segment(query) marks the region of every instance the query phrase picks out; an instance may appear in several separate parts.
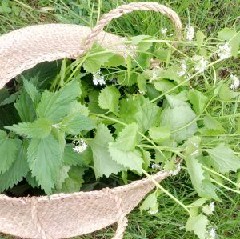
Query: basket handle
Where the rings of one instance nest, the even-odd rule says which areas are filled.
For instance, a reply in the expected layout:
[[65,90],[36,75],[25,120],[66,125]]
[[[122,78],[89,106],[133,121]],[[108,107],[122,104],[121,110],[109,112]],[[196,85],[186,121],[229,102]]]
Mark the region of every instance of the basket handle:
[[137,10],[142,10],[159,12],[162,14],[167,16],[173,23],[175,27],[175,29],[176,35],[178,40],[181,40],[182,35],[181,30],[182,32],[182,23],[177,13],[170,8],[166,6],[160,4],[156,2],[133,2],[128,4],[120,6],[115,9],[112,10],[108,13],[103,15],[102,17],[93,29],[86,39],[85,46],[86,51],[91,48],[91,47],[96,40],[98,36],[103,30],[106,25],[113,19],[119,18],[120,17],[125,14],[130,13]]

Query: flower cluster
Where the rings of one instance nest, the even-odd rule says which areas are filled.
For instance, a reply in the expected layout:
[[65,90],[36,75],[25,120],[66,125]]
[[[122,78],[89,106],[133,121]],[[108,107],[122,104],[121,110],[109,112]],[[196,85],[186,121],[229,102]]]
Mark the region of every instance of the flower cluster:
[[184,59],[181,63],[181,69],[178,73],[178,74],[180,77],[186,74],[187,70],[187,67],[186,62]]
[[77,144],[79,145],[74,146],[73,150],[78,153],[82,153],[83,152],[87,149],[87,145],[85,141],[81,139],[82,140],[77,141]]
[[205,57],[201,57],[198,59],[196,58],[197,63],[195,67],[195,71],[198,71],[196,72],[201,73],[205,71],[207,67],[208,61],[203,58]]
[[232,74],[230,76],[231,81],[232,79],[232,84],[230,86],[231,91],[232,90],[236,90],[240,88],[240,81],[238,77]]
[[186,40],[191,41],[193,40],[195,32],[194,31],[194,27],[189,25],[186,27]]
[[226,59],[231,57],[231,47],[229,43],[227,41],[224,45],[220,45],[217,52],[218,56],[220,60]]
[[93,81],[94,85],[97,85],[95,86],[100,85],[102,85],[100,86],[105,85],[106,85],[106,83],[103,75],[102,75],[100,70],[98,71],[94,74],[93,75]]

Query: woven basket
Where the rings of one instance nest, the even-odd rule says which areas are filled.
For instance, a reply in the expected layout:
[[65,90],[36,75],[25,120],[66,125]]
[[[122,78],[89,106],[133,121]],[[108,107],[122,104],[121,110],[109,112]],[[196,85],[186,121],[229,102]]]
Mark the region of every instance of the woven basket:
[[[116,239],[122,238],[125,229],[127,225],[126,215],[132,211],[139,203],[154,187],[156,182],[160,182],[170,174],[167,172],[162,171],[148,178],[133,182],[128,185],[114,188],[88,192],[81,192],[70,194],[57,194],[49,196],[21,198],[11,198],[4,195],[0,195],[0,232],[7,234],[11,234],[23,238],[67,238],[90,233],[108,226],[116,222],[118,223],[118,227],[114,237]],[[105,15],[92,30],[87,27],[63,24],[52,24],[32,26],[11,32],[0,37],[0,89],[4,87],[6,83],[24,71],[33,67],[41,62],[52,61],[64,58],[76,58],[82,55],[91,48],[92,44],[96,42],[104,47],[122,55],[131,52],[130,47],[125,45],[124,39],[112,34],[104,32],[103,29],[112,19],[117,18],[124,14],[129,13],[135,10],[151,10],[162,13],[170,18],[175,25],[177,38],[180,38],[181,34],[182,25],[178,16],[174,11],[167,7],[157,3],[141,2],[121,6]]]

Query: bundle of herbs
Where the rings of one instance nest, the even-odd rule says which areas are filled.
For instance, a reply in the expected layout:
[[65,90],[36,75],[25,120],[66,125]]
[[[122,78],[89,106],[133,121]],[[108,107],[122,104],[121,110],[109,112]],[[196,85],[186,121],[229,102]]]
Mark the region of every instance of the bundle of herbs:
[[128,43],[135,46],[136,52],[134,56],[121,56],[95,45],[86,55],[74,61],[68,60],[41,64],[18,77],[0,91],[0,192],[15,196],[34,194],[70,193],[82,190],[90,190],[126,184],[141,177],[155,173],[160,170],[167,170],[172,175],[176,175],[182,170],[186,170],[199,199],[189,205],[185,205],[161,186],[157,184],[157,190],[148,196],[141,206],[141,210],[146,210],[153,214],[158,212],[157,196],[161,190],[183,207],[190,217],[187,222],[186,229],[194,232],[200,239],[212,234],[214,230],[210,225],[207,216],[214,211],[214,201],[220,201],[221,187],[239,194],[237,171],[240,167],[239,150],[240,121],[239,116],[239,92],[240,82],[234,64],[239,55],[240,33],[233,29],[225,28],[218,33],[218,39],[209,39],[199,30],[195,36],[193,27],[187,26],[186,41],[178,42],[177,46],[165,28],[162,32],[162,41],[147,35],[142,35],[129,39]]

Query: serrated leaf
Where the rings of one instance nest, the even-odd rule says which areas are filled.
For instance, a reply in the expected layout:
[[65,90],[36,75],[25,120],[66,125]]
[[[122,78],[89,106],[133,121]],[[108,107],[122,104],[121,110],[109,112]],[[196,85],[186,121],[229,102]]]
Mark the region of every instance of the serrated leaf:
[[196,38],[197,42],[199,48],[202,46],[203,42],[206,37],[203,33],[202,31],[198,30],[196,34]]
[[11,166],[17,158],[18,152],[21,145],[21,140],[20,140],[16,138],[12,139],[7,137],[6,133],[4,131],[0,131],[0,173],[5,173]]
[[24,78],[23,79],[23,85],[25,90],[30,97],[32,101],[33,102],[37,101],[39,97],[39,94],[37,89],[32,83],[28,81]]
[[233,150],[228,146],[223,144],[219,144],[218,146],[212,149],[205,150],[209,153],[210,157],[210,162],[213,168],[217,171],[224,174],[229,172],[232,171],[236,172],[240,167],[240,158],[236,156],[235,155]]
[[143,202],[141,206],[138,208],[142,211],[144,210],[149,212],[150,214],[154,214],[158,213],[158,205],[157,196],[158,196],[156,192],[152,192],[154,193],[149,194]]
[[5,173],[1,174],[0,175],[0,193],[7,189],[11,188],[23,179],[27,174],[29,170],[26,154],[26,148],[23,144],[18,150],[17,153],[17,157],[16,159],[11,166]]
[[37,110],[37,114],[39,118],[47,118],[53,121],[54,122],[58,122],[69,113],[69,105],[76,100],[76,98],[80,96],[81,90],[80,92],[80,87],[77,81],[72,81],[66,85],[58,91],[54,92],[45,91],[42,93],[42,97],[41,100],[38,105]]
[[133,123],[126,126],[125,127],[119,134],[117,139],[115,143],[114,142],[114,146],[121,150],[125,151],[129,151],[134,150],[137,142],[138,129],[138,125],[135,123]]
[[82,153],[78,153],[73,150],[73,145],[67,145],[64,150],[63,160],[64,164],[71,166],[78,166],[76,165],[83,167],[83,166],[87,166],[90,162],[92,157],[91,152],[89,149],[87,149],[83,152]]
[[166,140],[170,139],[170,128],[166,126],[161,126],[163,127],[151,127],[149,130],[149,134],[152,139],[156,142],[162,142]]
[[201,92],[197,90],[190,90],[189,93],[188,97],[190,102],[193,106],[194,111],[198,114],[202,113],[208,101],[208,100],[207,96],[206,96]]
[[88,72],[92,73],[96,73],[101,67],[102,66],[106,63],[106,64],[109,63],[109,62],[114,55],[113,53],[109,51],[104,49],[98,45],[94,45],[92,49],[89,52],[83,64],[84,69]]
[[220,122],[216,119],[209,115],[206,115],[203,120],[204,124],[204,128],[211,130],[218,131],[218,133],[224,133],[225,131],[225,130]]
[[28,94],[23,90],[20,95],[19,95],[17,100],[14,105],[16,109],[17,110],[20,117],[23,122],[33,122],[36,117],[36,114],[33,102]]
[[29,138],[44,138],[48,136],[50,134],[52,126],[50,121],[48,119],[42,118],[40,118],[38,119],[32,123],[28,122],[18,123],[17,125],[15,124],[12,126],[5,126],[5,128],[14,132],[17,134],[28,137]]
[[118,148],[115,144],[115,143],[110,142],[109,145],[109,151],[112,159],[118,163],[126,168],[132,170],[136,170],[140,175],[142,172],[142,165],[143,161],[140,153],[136,150],[130,151],[126,151],[119,149]]
[[161,119],[161,125],[164,126],[169,126],[172,132],[172,136],[174,140],[180,143],[185,140],[194,135],[198,129],[197,124],[194,120],[196,116],[194,112],[187,103],[176,99],[175,98],[173,102],[172,98],[170,102],[172,108],[167,108],[162,112]]
[[238,93],[233,91],[234,90],[231,90],[227,84],[222,84],[222,86],[220,87],[218,92],[219,98],[225,101],[228,101],[238,96]]
[[209,177],[207,177],[207,173],[203,170],[202,165],[196,158],[192,158],[190,157],[186,159],[186,163],[187,169],[191,179],[192,185],[193,183],[194,188],[197,192],[200,197],[206,198],[208,199],[213,198],[217,200],[219,200],[217,195],[215,192],[216,188],[215,187],[211,182]]
[[71,114],[74,113],[78,113],[85,116],[88,116],[90,112],[87,106],[84,105],[77,101],[75,101],[70,104],[70,109],[69,113]]
[[92,142],[89,142],[90,145],[93,152],[94,164],[94,171],[96,178],[102,177],[104,174],[107,178],[108,177],[112,174],[116,174],[124,169],[123,167],[112,159],[108,150],[108,145],[109,143],[114,141],[114,140],[110,132],[106,126],[102,124],[99,124],[97,128],[97,132]]
[[159,120],[160,110],[158,106],[153,103],[151,103],[149,99],[145,98],[142,96],[137,96],[135,97],[130,97],[126,99],[121,100],[120,106],[120,110],[119,112],[121,120],[126,123],[129,124],[134,122],[138,124],[139,130],[143,133],[145,133],[150,127],[155,126]]
[[113,86],[106,86],[100,93],[98,97],[98,104],[102,109],[106,109],[111,111],[112,112],[117,112],[118,110],[118,105],[120,96],[121,96],[117,88]]
[[222,40],[227,41],[231,40],[236,34],[237,32],[233,29],[227,28],[227,27],[218,32],[218,38]]
[[84,181],[83,178],[84,173],[85,169],[86,168],[78,167],[71,167],[70,171],[68,173],[68,177],[64,182],[62,186],[61,192],[68,193],[72,193],[80,191],[80,189]]
[[81,113],[74,113],[66,116],[62,121],[61,127],[66,133],[74,135],[80,134],[81,131],[86,130],[90,130],[94,128],[95,126],[94,122],[88,117],[85,116],[80,114]]
[[236,58],[238,57],[239,53],[238,51],[240,43],[240,32],[238,32],[230,41],[229,43],[231,47],[231,55]]
[[154,85],[155,89],[159,91],[164,93],[164,92],[168,91],[174,87],[175,87],[175,84],[174,83],[170,81],[165,79],[162,79],[158,81],[154,81]]
[[36,179],[41,187],[47,194],[51,194],[53,187],[54,189],[55,182],[58,176],[58,172],[61,170],[62,166],[63,151],[62,146],[54,136],[51,133],[49,136],[43,139],[32,139],[30,142],[27,153],[27,158],[32,174]]
[[206,239],[207,231],[207,226],[209,222],[206,216],[202,214],[199,214],[199,215],[192,217],[191,215],[188,219],[186,225],[186,230],[189,231],[193,231],[195,235],[197,235],[199,239]]

